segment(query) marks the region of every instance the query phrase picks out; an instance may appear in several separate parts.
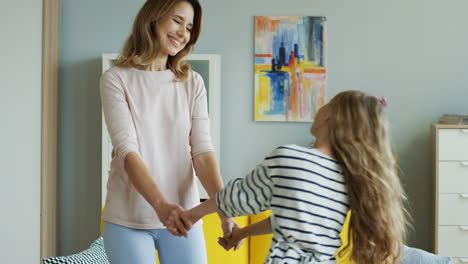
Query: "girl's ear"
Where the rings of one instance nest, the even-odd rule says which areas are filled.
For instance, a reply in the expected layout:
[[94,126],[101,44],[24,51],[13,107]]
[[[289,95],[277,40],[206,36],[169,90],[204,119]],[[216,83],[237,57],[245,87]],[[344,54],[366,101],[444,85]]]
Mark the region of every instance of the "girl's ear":
[[323,114],[323,116],[324,120],[329,121],[331,117],[332,111],[330,106],[328,105],[325,110]]

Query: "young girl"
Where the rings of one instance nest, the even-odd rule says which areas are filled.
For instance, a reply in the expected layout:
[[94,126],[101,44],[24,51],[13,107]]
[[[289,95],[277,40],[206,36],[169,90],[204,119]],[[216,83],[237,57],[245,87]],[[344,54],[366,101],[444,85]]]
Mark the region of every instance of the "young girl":
[[310,131],[316,137],[316,141],[312,149],[291,145],[282,146],[273,151],[260,165],[244,178],[231,181],[217,196],[187,212],[193,223],[205,215],[219,210],[228,216],[236,216],[254,214],[270,209],[273,216],[263,221],[233,233],[230,239],[224,238],[219,241],[227,250],[243,237],[270,233],[274,234],[269,254],[265,263],[336,263],[336,254],[341,245],[340,233],[348,211],[352,211],[350,228],[353,232],[351,238],[353,245],[351,257],[356,263],[368,263],[393,264],[398,263],[406,236],[407,218],[403,203],[406,198],[399,179],[395,171],[395,163],[390,144],[387,121],[384,114],[385,101],[358,91],[346,91],[335,96],[330,102],[319,109]]
[[[198,0],[147,0],[136,17],[131,34],[113,68],[104,73],[101,79],[100,89],[105,119],[114,148],[105,207],[102,217],[105,221],[104,242],[106,252],[112,264],[140,264],[155,263],[155,247],[158,251],[161,264],[182,263],[206,263],[205,244],[201,225],[195,225],[187,239],[171,235],[165,227],[168,222],[174,223],[173,234],[187,236],[191,225],[188,219],[182,216],[183,210],[199,205],[199,197],[195,179],[197,175],[210,196],[214,196],[223,186],[211,144],[205,87],[200,75],[191,71],[190,66],[182,60],[191,52],[201,32],[202,10]],[[233,220],[220,214],[223,230],[228,234],[235,225]]]

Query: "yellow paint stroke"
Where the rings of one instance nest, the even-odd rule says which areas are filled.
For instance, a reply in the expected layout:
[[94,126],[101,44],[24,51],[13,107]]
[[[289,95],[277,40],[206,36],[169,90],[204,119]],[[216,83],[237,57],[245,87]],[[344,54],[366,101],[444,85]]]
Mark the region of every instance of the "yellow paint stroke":
[[270,78],[266,76],[265,76],[264,72],[256,75],[256,79],[257,83],[255,94],[255,120],[261,120],[263,116],[264,117],[263,113],[270,110]]
[[[318,66],[313,62],[307,62],[303,60],[297,64],[297,58],[293,57],[289,62],[289,66],[282,66],[281,71],[291,73],[290,93],[287,104],[286,112],[284,116],[286,121],[305,121],[310,119],[310,115],[315,115],[315,113],[325,102],[325,90],[326,86],[325,82],[318,80],[308,80],[304,78],[306,73],[319,74],[326,74],[326,68]],[[262,114],[270,110],[270,78],[265,75],[264,71],[271,71],[271,65],[263,64],[254,64],[255,76],[255,120],[260,121],[277,121],[277,117]],[[315,93],[316,97],[313,102],[312,93]],[[300,80],[297,79],[296,71],[299,74]],[[298,83],[301,83],[301,90],[299,90]]]

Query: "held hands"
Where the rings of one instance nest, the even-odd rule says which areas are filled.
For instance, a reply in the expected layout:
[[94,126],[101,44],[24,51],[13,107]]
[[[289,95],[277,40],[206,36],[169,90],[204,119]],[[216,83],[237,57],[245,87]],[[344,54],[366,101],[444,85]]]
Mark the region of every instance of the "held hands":
[[229,251],[232,248],[234,248],[234,251],[238,250],[243,243],[243,238],[241,235],[241,229],[237,226],[233,228],[231,233],[230,236],[226,236],[218,238],[218,244],[222,246],[225,250]]
[[240,228],[238,224],[231,218],[227,217],[222,213],[220,213],[222,212],[218,213],[221,220],[221,224],[223,232],[223,238],[218,238],[218,244],[219,244],[228,251],[232,248],[233,248],[233,246],[235,251],[239,249],[242,245],[243,243],[243,239],[238,236]]
[[[204,210],[199,206],[193,208],[189,210],[185,211],[179,206],[174,204],[166,204],[164,209],[160,210],[162,214],[158,214],[163,223],[167,228],[170,233],[176,236],[188,236],[188,232],[193,225],[204,216]],[[243,243],[243,238],[239,236],[240,234],[240,228],[236,222],[230,217],[226,217],[223,213],[219,212],[218,214],[221,221],[221,227],[223,231],[223,238],[218,238],[218,243],[227,250],[233,248],[236,250],[240,248]],[[167,216],[168,217],[162,218],[165,211]]]
[[186,211],[176,204],[176,210],[173,210],[171,215],[168,217],[166,222],[163,221],[164,226],[166,226],[167,230],[172,234],[176,236],[183,236],[187,237],[189,229],[202,217],[196,214],[195,208]]
[[169,232],[176,236],[183,236],[188,237],[188,232],[192,226],[192,222],[186,213],[183,208],[178,205],[167,202],[163,202],[156,210],[158,216],[162,222],[167,228]]

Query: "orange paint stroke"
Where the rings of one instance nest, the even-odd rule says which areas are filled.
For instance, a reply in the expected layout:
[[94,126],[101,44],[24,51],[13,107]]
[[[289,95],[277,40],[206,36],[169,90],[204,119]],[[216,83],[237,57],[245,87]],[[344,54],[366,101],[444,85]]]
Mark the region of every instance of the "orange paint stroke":
[[289,62],[291,81],[290,86],[289,97],[289,101],[287,105],[286,116],[286,120],[296,121],[298,118],[298,108],[299,108],[298,104],[299,92],[298,81],[296,73],[297,59],[294,55],[294,51],[291,51],[290,59]]
[[274,57],[270,54],[255,54],[255,57],[264,57],[269,58]]
[[326,73],[326,69],[324,68],[304,68],[304,72],[307,73]]
[[256,33],[258,33],[268,31],[273,33],[276,32],[280,25],[281,24],[281,20],[277,19],[273,20],[269,17],[267,16],[256,16],[255,19],[255,23]]

